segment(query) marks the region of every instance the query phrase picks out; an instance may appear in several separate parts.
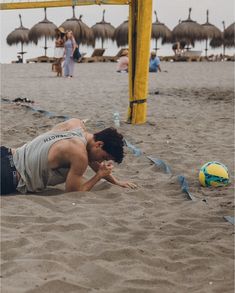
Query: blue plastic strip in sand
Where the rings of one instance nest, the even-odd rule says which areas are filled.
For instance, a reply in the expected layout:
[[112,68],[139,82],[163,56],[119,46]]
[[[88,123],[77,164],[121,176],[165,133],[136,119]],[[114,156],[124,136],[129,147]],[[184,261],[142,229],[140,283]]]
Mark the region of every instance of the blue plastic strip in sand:
[[38,108],[33,107],[28,105],[22,105],[28,108],[34,112],[35,113],[39,113],[43,115],[48,118],[60,118],[66,120],[70,119],[69,118],[69,116],[65,115],[57,115],[51,112]]
[[[48,118],[58,118],[66,120],[70,119],[70,117],[66,115],[55,115],[54,113],[38,108],[34,107],[30,105],[22,104],[19,105],[22,106],[30,110],[35,113],[39,113],[43,115]],[[1,98],[1,102],[6,103],[15,103],[15,102],[10,100],[6,98]]]
[[195,201],[196,200],[194,196],[189,192],[189,186],[187,181],[184,176],[180,175],[178,176],[178,180],[181,186],[182,192],[183,190],[184,194],[185,192],[188,198],[189,199],[193,201]]
[[172,174],[170,167],[166,164],[163,160],[151,157],[152,156],[147,156],[147,158],[153,162],[156,166],[161,168],[166,172],[164,173],[171,174]]
[[132,151],[135,156],[141,156],[142,155],[142,151],[141,150],[137,148],[126,140],[125,138],[124,141],[124,142],[127,147]]
[[227,221],[233,225],[235,224],[235,221],[234,216],[224,216],[223,218]]
[[[196,200],[194,196],[189,192],[189,186],[184,176],[180,175],[179,177],[178,175],[178,180],[181,186],[182,191],[187,194],[187,198],[193,201],[195,201]],[[152,156],[147,156],[147,158],[153,162],[156,166],[161,168],[168,174],[172,174],[171,168],[166,164],[163,160],[151,157]],[[135,156],[140,156],[142,153],[142,151],[134,146],[125,139],[124,138],[124,142],[127,147],[130,148]]]

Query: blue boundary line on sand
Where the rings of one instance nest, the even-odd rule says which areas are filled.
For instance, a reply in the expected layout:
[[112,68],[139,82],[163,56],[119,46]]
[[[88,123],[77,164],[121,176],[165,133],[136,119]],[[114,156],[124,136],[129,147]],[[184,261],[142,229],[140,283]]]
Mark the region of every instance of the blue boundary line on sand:
[[235,221],[234,216],[224,216],[223,218],[228,222],[232,224],[233,226],[235,223]]
[[[179,175],[178,178],[178,180],[180,184],[182,190],[186,195],[189,200],[196,201],[195,197],[189,192],[189,186],[187,181],[185,177],[181,175]],[[157,158],[154,158],[150,156],[147,156],[147,158],[153,162],[156,166],[162,168],[166,174],[172,174],[171,168],[162,160]],[[143,154],[143,153],[140,149],[136,147],[125,139],[124,140],[125,144],[132,152],[135,156],[139,156]]]
[[[66,115],[57,115],[52,112],[44,110],[40,108],[32,106],[33,103],[29,102],[26,105],[26,102],[22,102],[21,104],[20,101],[18,105],[25,108],[30,110],[34,113],[38,113],[43,115],[48,118],[60,118],[66,120],[70,119],[70,117]],[[16,104],[17,106],[17,102],[12,101],[6,98],[1,98],[1,102],[9,104]]]

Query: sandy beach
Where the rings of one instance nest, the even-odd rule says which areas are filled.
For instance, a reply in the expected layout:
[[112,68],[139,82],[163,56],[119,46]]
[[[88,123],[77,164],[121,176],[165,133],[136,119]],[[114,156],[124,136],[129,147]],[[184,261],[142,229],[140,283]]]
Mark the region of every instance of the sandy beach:
[[[35,101],[34,108],[47,110],[57,116],[66,116],[88,119],[87,128],[93,132],[113,125],[113,112],[118,111],[121,117],[120,131],[130,143],[142,150],[143,154],[137,157],[127,147],[125,161],[114,169],[114,175],[122,179],[129,179],[139,185],[136,190],[123,189],[102,181],[90,192],[76,192],[65,194],[62,185],[47,190],[41,194],[14,195],[1,197],[1,293],[8,293],[163,293],[234,293],[234,226],[225,220],[223,216],[233,216],[234,210],[234,62],[188,63],[167,63],[161,62],[162,72],[157,75],[153,73],[149,75],[148,118],[144,125],[125,124],[128,104],[128,75],[115,73],[116,63],[76,64],[74,79],[57,78],[51,70],[51,64],[19,64],[1,65],[1,98],[12,100],[20,96]],[[19,105],[1,102],[1,145],[17,147],[46,131],[63,119],[59,117],[50,118]],[[229,168],[231,184],[222,188],[204,188],[199,185],[198,174],[200,167],[207,162],[216,160],[224,164]],[[149,161],[148,155],[162,160],[171,167],[172,174],[167,174]],[[188,200],[177,179],[177,175],[184,175],[189,185],[189,190],[196,200]],[[88,170],[87,178],[93,173]]]

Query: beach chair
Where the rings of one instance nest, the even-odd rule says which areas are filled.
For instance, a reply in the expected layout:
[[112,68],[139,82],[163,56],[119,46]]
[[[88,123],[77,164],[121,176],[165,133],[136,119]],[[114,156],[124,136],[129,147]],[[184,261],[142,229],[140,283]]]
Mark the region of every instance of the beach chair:
[[122,48],[122,50],[121,48],[115,56],[103,56],[103,62],[117,62],[117,60],[121,57],[122,53],[124,50],[128,50],[128,48]]
[[26,59],[26,63],[52,63],[56,60],[55,59],[54,57],[43,56],[39,56],[39,57],[28,59]]
[[201,55],[202,51],[190,50],[185,51],[182,55],[182,57],[186,57],[188,59],[186,60],[190,62],[195,61],[201,61]]
[[103,60],[103,55],[105,51],[105,49],[94,49],[94,50],[91,56],[89,57],[81,57],[83,58],[79,61],[82,63],[100,62],[104,61]]

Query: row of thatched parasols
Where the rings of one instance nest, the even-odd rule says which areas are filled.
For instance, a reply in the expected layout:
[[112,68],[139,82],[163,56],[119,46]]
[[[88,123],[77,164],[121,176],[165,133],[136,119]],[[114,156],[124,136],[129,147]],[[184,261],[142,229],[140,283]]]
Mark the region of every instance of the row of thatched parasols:
[[[226,28],[223,21],[224,31],[222,32],[209,22],[209,12],[207,9],[207,16],[206,23],[201,25],[191,19],[191,9],[190,7],[188,17],[186,20],[180,21],[172,31],[163,23],[159,22],[156,11],[155,12],[156,19],[152,26],[152,39],[156,40],[156,50],[158,50],[157,45],[157,40],[162,39],[162,44],[167,43],[172,43],[180,41],[184,41],[187,45],[187,47],[194,46],[195,41],[201,41],[205,39],[206,43],[205,53],[207,57],[208,43],[210,39],[210,45],[212,48],[223,46],[225,51],[225,47],[231,47],[235,46],[234,38],[235,22]],[[96,40],[100,39],[102,43],[102,49],[105,40],[110,39],[116,42],[118,47],[125,46],[128,44],[128,20],[125,21],[115,29],[111,24],[105,21],[105,9],[103,12],[102,20],[94,25],[90,29],[82,20],[82,14],[78,19],[75,15],[75,7],[72,5],[73,14],[72,18],[68,19],[60,25],[66,30],[72,30],[76,39],[77,43],[94,47]],[[21,15],[19,15],[20,19],[20,27],[17,28],[7,36],[7,43],[10,45],[21,43],[21,51],[17,53],[23,56],[24,52],[23,49],[23,45],[30,42],[37,44],[40,39],[45,38],[45,43],[44,48],[46,57],[48,47],[47,46],[47,39],[54,39],[57,26],[52,22],[47,19],[46,7],[44,9],[45,15],[44,19],[35,25],[29,30],[22,25]]]
[[223,25],[224,29],[223,32],[218,28],[214,25],[209,22],[209,10],[206,11],[206,21],[204,24],[200,24],[195,21],[191,19],[191,13],[192,9],[189,7],[189,14],[187,19],[182,21],[180,20],[178,24],[172,31],[163,23],[159,22],[155,10],[156,21],[152,25],[152,39],[156,39],[156,50],[157,48],[157,40],[162,38],[162,44],[166,43],[170,43],[184,41],[187,46],[194,46],[195,41],[206,41],[205,54],[207,57],[208,46],[208,42],[210,39],[210,46],[213,48],[219,47],[223,45],[225,51],[225,47],[231,47],[235,46],[234,36],[235,26],[235,22],[226,28],[223,20]]

